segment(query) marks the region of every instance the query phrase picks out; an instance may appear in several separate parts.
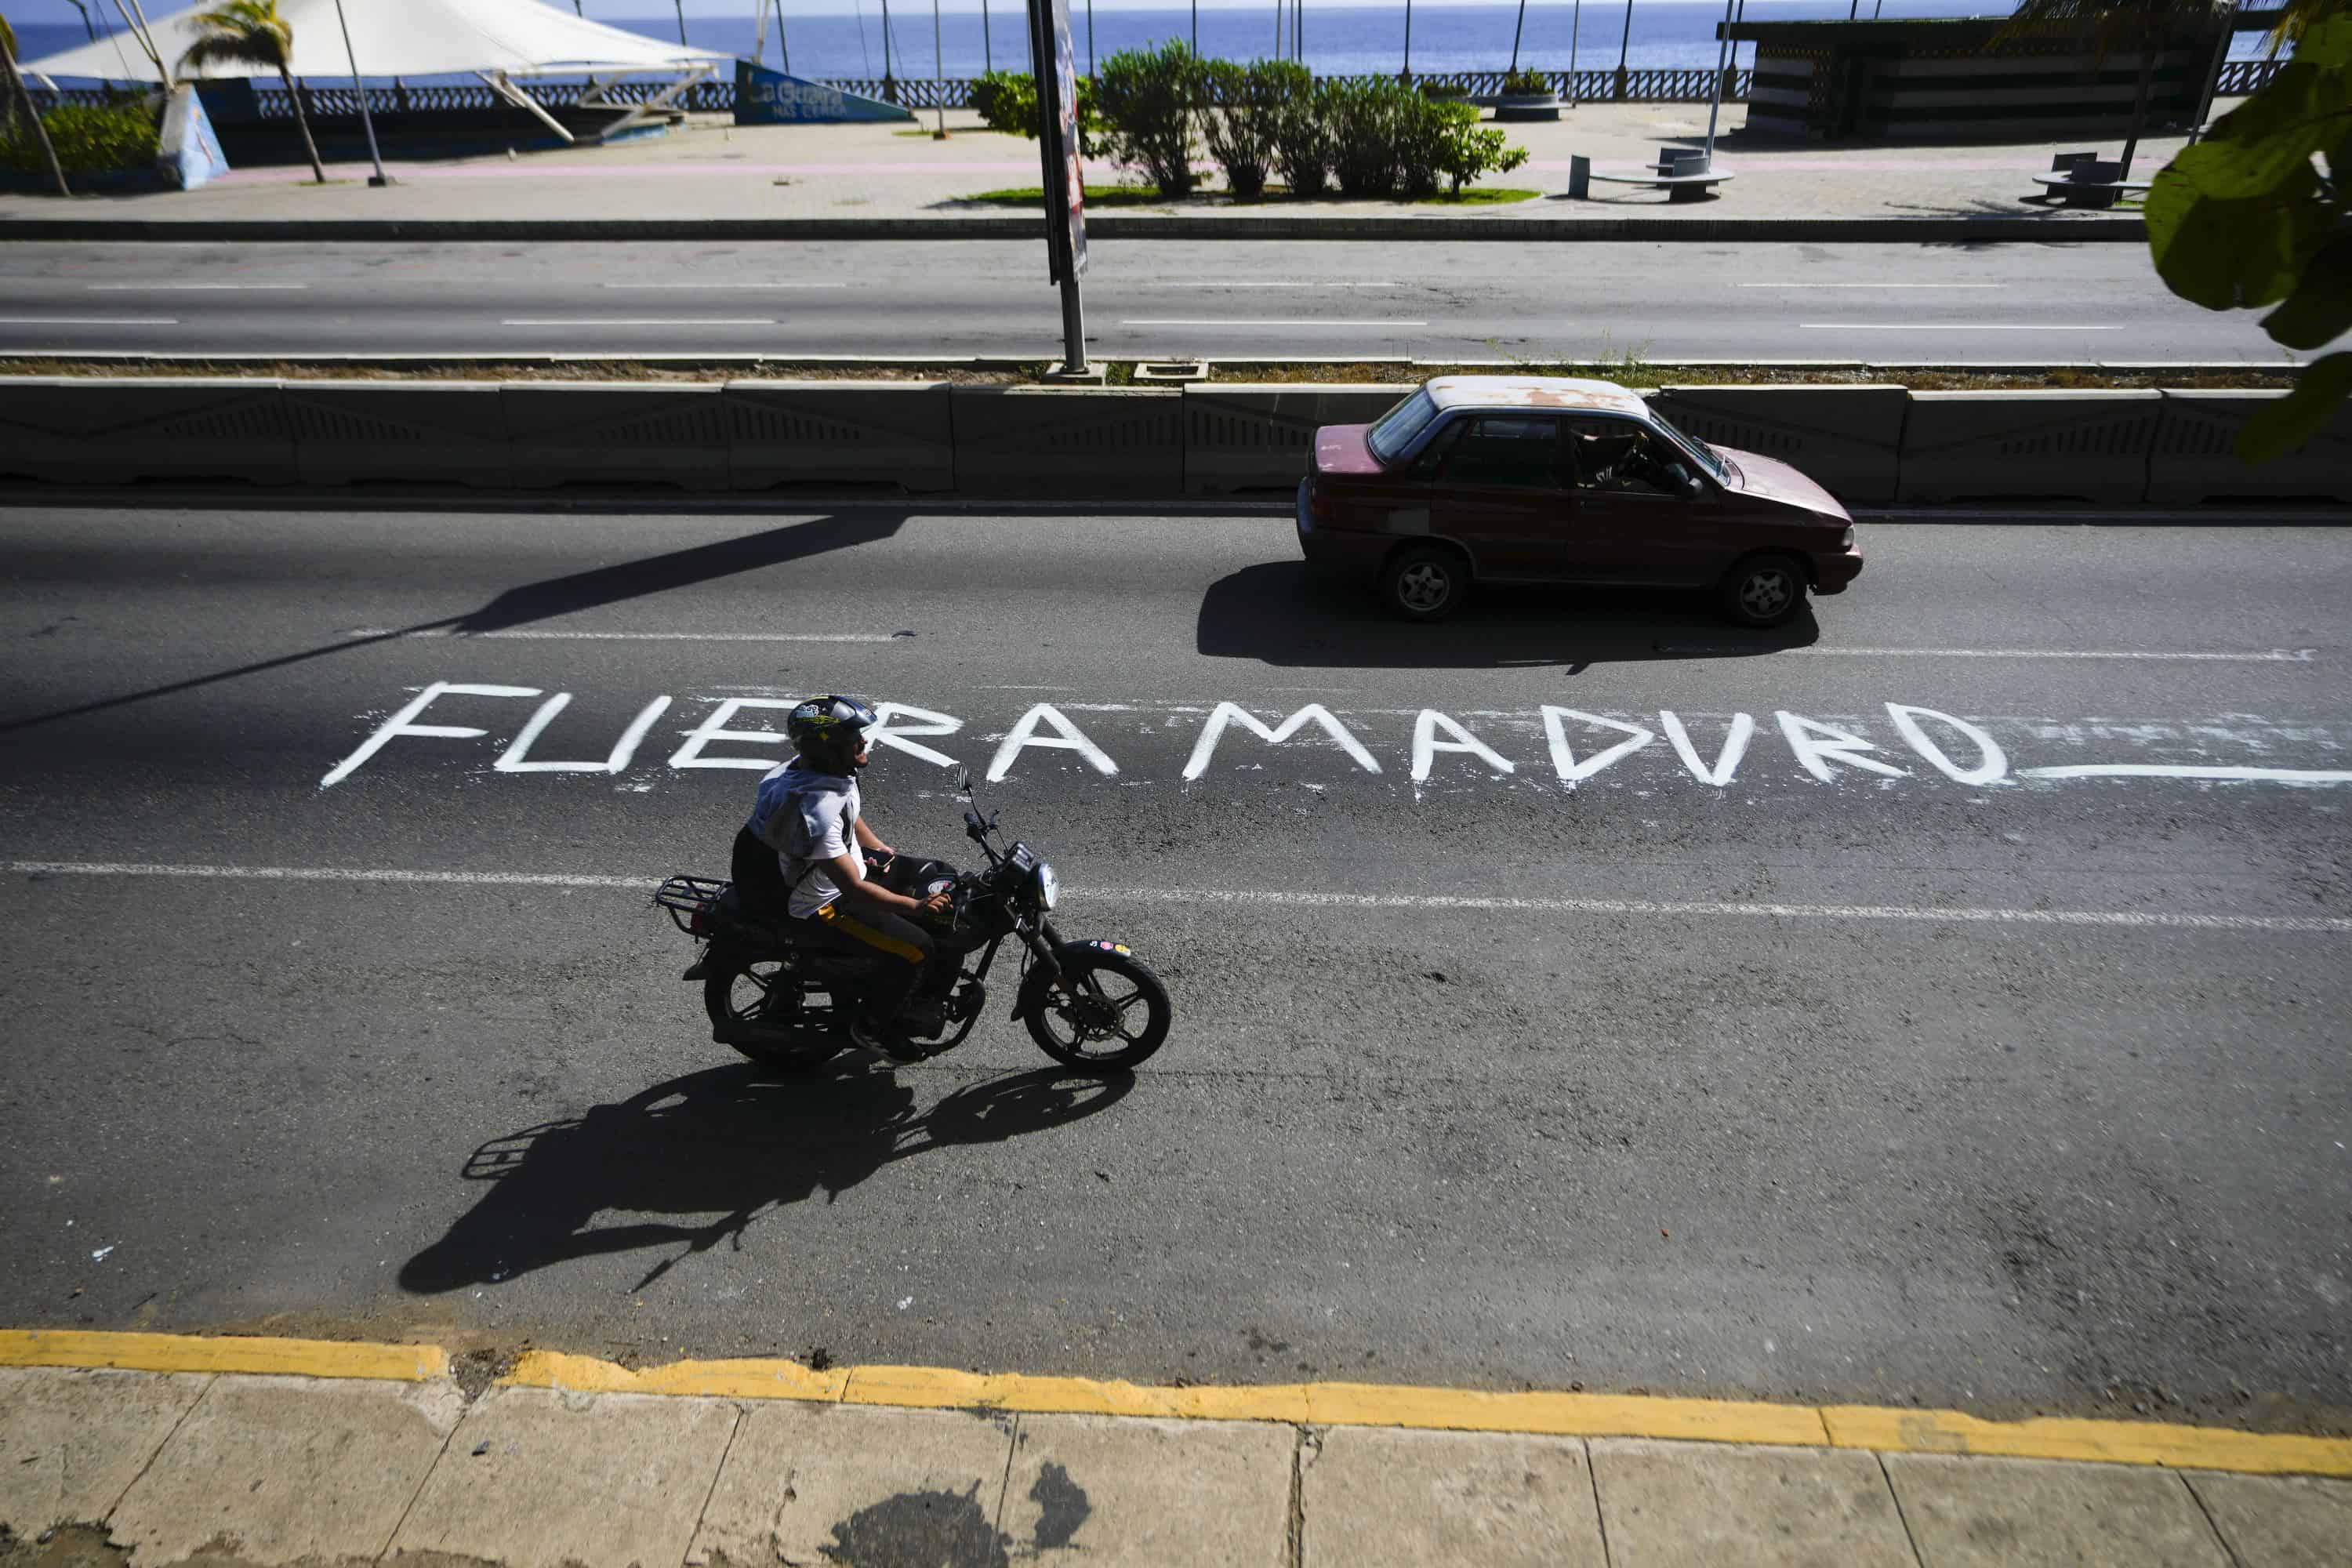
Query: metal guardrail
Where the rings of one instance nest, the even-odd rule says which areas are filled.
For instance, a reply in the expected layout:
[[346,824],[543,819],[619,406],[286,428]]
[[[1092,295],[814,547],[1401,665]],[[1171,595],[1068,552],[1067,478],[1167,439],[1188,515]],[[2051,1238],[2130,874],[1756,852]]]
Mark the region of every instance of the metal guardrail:
[[[1712,95],[1714,70],[1700,68],[1532,72],[1569,102],[1706,102]],[[398,83],[367,89],[367,107],[377,115],[498,109],[502,101],[488,87],[470,84],[412,86]],[[970,106],[972,79],[832,79],[824,83],[840,90],[894,102],[911,110]],[[2284,61],[2242,60],[2225,63],[2216,89],[2221,97],[2238,97],[2255,92],[2284,68]],[[1499,96],[1506,72],[1493,71],[1413,73],[1417,85],[1457,88],[1472,99]],[[307,106],[315,117],[356,116],[360,94],[352,88],[304,86]],[[697,112],[731,112],[736,104],[733,81],[714,79],[697,84],[684,95],[679,107]],[[588,89],[586,83],[535,82],[520,85],[544,107],[557,109],[575,106]],[[618,106],[643,102],[662,89],[664,82],[641,79],[620,81],[603,89],[602,100]],[[254,96],[263,119],[292,119],[291,95],[282,87],[256,88]],[[116,89],[66,89],[38,99],[80,105],[102,105],[121,96]],[[1727,73],[1726,101],[1744,101],[1751,91],[1754,71],[1741,67]],[[1354,76],[1360,81],[1391,79]]]

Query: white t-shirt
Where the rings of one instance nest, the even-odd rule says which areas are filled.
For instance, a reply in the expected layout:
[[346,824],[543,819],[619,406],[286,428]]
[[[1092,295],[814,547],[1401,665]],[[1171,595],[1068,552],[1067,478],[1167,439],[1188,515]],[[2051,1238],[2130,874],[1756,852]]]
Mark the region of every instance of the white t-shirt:
[[788,913],[804,919],[842,892],[823,864],[845,853],[863,877],[866,865],[854,829],[862,807],[856,778],[824,773],[801,766],[797,758],[771,771],[761,780],[747,826],[753,836],[778,853],[782,871],[792,889]]

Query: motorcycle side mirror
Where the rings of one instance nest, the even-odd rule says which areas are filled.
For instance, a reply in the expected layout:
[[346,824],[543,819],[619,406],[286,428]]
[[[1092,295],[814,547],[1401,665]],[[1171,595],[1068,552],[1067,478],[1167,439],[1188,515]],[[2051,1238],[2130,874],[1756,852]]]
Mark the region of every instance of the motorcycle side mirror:
[[972,780],[969,767],[959,766],[954,775],[953,786],[956,795],[970,795]]

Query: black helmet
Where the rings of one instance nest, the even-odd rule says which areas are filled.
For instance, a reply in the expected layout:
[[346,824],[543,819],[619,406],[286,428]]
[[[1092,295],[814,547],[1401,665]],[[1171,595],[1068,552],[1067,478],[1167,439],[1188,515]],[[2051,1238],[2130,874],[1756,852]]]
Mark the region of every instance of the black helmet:
[[810,699],[793,710],[787,721],[787,736],[800,754],[814,758],[820,753],[834,752],[844,768],[850,765],[863,731],[878,723],[877,714],[866,702],[853,697],[824,695]]

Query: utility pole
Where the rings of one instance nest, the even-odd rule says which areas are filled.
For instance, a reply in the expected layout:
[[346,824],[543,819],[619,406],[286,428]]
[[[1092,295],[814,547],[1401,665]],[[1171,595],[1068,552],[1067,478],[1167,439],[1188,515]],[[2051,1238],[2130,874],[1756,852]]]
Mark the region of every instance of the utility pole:
[[892,47],[887,0],[881,0],[882,20],[885,51],[885,75],[883,80],[883,96],[885,100],[896,104],[898,100],[892,68]]
[[368,102],[367,93],[352,46],[342,0],[335,0],[335,7],[352,72],[353,85],[374,171],[369,181],[370,186],[377,188],[388,187],[391,183],[384,170]]
[[949,139],[944,125],[944,100],[943,50],[941,43],[940,0],[933,0],[934,18],[935,73],[935,111],[937,118],[933,140]]
[[1084,193],[1074,54],[1070,37],[1067,0],[1026,0],[1033,75],[1038,89],[1039,137],[1048,244],[1049,275],[1060,290],[1063,322],[1063,363],[1048,378],[1083,380],[1092,374],[1086,349],[1080,282],[1087,262],[1083,212]]

